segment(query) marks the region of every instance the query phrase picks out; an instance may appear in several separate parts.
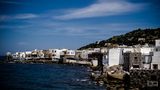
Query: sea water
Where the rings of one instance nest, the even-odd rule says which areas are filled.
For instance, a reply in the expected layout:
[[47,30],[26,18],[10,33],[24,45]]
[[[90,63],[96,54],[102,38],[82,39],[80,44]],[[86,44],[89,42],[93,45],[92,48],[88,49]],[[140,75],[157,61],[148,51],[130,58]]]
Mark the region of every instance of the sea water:
[[96,85],[89,79],[89,72],[87,71],[87,67],[81,66],[77,66],[58,64],[0,64],[0,90],[106,90],[105,87]]

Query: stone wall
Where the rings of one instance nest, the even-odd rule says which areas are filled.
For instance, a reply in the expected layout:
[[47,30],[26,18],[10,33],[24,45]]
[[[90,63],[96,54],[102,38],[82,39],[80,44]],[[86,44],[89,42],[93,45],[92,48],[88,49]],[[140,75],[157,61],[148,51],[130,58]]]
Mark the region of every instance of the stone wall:
[[157,89],[160,90],[160,70],[130,70],[130,87],[136,88],[145,89],[145,90],[149,88],[151,89],[152,88],[157,88],[155,89],[157,90]]

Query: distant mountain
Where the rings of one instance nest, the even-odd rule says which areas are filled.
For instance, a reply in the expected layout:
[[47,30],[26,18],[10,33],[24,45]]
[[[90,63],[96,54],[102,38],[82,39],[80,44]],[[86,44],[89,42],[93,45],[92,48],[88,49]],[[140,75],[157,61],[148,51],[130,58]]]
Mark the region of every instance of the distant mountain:
[[153,45],[155,44],[155,39],[160,39],[160,28],[155,28],[157,29],[138,29],[122,35],[114,36],[106,40],[98,41],[97,41],[94,43],[89,44],[85,46],[79,48],[79,50],[90,48],[94,48],[105,47],[114,47],[116,45],[128,45],[126,46],[139,45],[137,44],[143,45],[147,43]]

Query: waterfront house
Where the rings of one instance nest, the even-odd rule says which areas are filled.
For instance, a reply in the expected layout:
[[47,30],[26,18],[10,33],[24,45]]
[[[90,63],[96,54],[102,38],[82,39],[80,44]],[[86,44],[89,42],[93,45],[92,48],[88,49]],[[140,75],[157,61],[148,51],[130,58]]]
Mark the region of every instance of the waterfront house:
[[25,54],[25,59],[28,60],[32,59],[31,55],[32,53],[32,51],[27,51],[25,52],[26,56]]
[[153,54],[153,50],[154,48],[153,47],[145,46],[146,47],[142,47],[141,50],[142,58],[143,64],[143,68],[146,69],[151,69],[151,63]]
[[155,48],[154,49],[152,58],[151,69],[160,69],[160,39],[158,40],[156,40]]
[[51,50],[43,50],[44,55],[44,59],[47,60],[52,60],[52,58],[53,54],[49,51]]
[[99,52],[94,52],[89,54],[88,55],[88,59],[92,61],[92,60],[96,61],[94,60],[98,60],[97,63],[98,61],[98,66],[103,66],[102,62],[103,54]]
[[141,52],[141,48],[139,47],[134,48],[136,47],[126,47],[128,48],[123,48],[123,53],[128,52]]
[[25,60],[26,56],[25,52],[19,52],[19,59],[21,60]]
[[122,65],[123,63],[123,54],[122,56],[123,52],[123,49],[121,48],[111,48],[113,49],[109,49],[109,53],[108,62],[109,66],[118,65]]
[[105,47],[103,47],[102,49],[101,47],[101,52],[103,55],[102,59],[102,63],[104,67],[108,67],[108,59],[109,49]]
[[90,54],[94,51],[92,50],[82,50],[82,53],[80,55],[81,59],[88,60],[88,54]]
[[135,69],[143,68],[143,62],[142,64],[143,60],[142,62],[142,56],[140,52],[126,52],[124,53],[123,54],[124,62],[123,66],[124,70],[129,71],[131,69],[137,68]]
[[61,56],[64,56],[66,53],[67,49],[50,49],[50,53],[52,53],[52,59],[53,61],[57,61],[61,59]]
[[108,52],[108,48],[104,47],[103,46],[100,50],[101,53],[107,53]]
[[60,59],[61,51],[60,49],[52,49],[52,51],[51,51],[53,54],[52,58],[53,60],[56,59]]
[[32,51],[31,56],[33,60],[39,59],[38,58],[38,50],[36,49]]
[[81,55],[82,54],[82,50],[76,50],[75,53],[75,58],[79,60],[82,60]]
[[37,55],[39,59],[44,59],[44,55],[43,50],[38,50]]
[[100,52],[102,50],[99,48],[95,48],[94,47],[93,52]]
[[67,50],[65,56],[65,58],[75,58],[75,50]]
[[19,59],[19,52],[15,52],[17,53],[12,54],[13,59],[15,60]]

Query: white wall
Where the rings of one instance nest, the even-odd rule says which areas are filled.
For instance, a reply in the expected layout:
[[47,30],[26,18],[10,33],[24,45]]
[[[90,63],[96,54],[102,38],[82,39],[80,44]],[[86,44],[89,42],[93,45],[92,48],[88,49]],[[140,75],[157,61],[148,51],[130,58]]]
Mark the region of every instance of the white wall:
[[159,39],[157,40],[156,41],[156,47],[160,46],[160,39]]
[[67,50],[66,55],[75,55],[75,50]]
[[142,55],[150,55],[150,52],[153,52],[154,48],[150,47],[142,47],[141,50]]
[[122,64],[123,64],[123,58],[122,54],[123,50],[122,48],[113,48],[109,50],[109,66],[117,65]]
[[125,53],[126,52],[141,52],[141,49],[139,48],[123,48],[123,52]]
[[153,69],[153,64],[157,64],[158,65],[158,69],[160,69],[160,47],[155,47],[155,51],[153,53],[152,61],[151,65],[151,69]]
[[52,52],[55,56],[52,57],[54,58],[60,58],[60,57],[62,50],[58,49],[53,49]]

